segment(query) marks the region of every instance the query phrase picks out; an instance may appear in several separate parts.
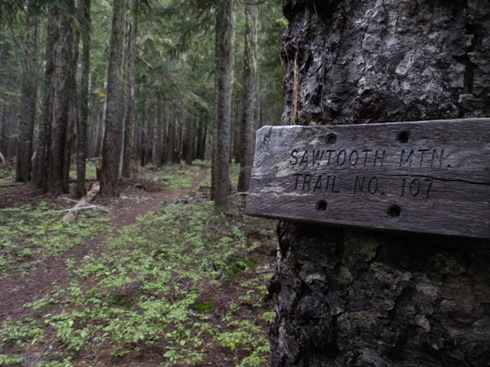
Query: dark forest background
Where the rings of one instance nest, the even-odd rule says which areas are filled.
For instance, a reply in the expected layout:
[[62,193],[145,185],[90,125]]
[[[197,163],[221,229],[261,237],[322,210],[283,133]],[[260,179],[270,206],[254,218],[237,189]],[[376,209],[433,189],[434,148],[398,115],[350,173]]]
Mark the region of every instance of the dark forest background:
[[278,3],[261,3],[257,1],[185,0],[102,0],[14,1],[1,1],[0,10],[0,153],[16,165],[16,180],[22,182],[31,181],[46,192],[57,194],[69,192],[69,165],[77,165],[76,195],[85,194],[85,160],[100,160],[101,193],[115,195],[118,178],[128,177],[140,166],[186,162],[190,165],[194,159],[213,159],[213,194],[219,206],[226,206],[228,187],[228,163],[231,159],[243,166],[238,189],[246,191],[253,157],[253,132],[263,124],[279,122],[282,111],[282,70],[279,57],[280,35],[286,23]]

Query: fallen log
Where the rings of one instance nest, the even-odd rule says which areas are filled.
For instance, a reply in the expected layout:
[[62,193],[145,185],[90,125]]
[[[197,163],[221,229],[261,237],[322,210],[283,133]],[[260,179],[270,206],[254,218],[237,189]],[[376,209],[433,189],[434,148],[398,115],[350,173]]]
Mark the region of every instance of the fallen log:
[[74,217],[77,212],[81,210],[97,208],[106,212],[110,212],[109,210],[100,206],[94,205],[89,205],[88,203],[94,200],[98,193],[100,189],[100,185],[98,184],[93,185],[84,197],[83,197],[70,209],[60,211],[69,211],[62,219],[65,221],[67,221]]

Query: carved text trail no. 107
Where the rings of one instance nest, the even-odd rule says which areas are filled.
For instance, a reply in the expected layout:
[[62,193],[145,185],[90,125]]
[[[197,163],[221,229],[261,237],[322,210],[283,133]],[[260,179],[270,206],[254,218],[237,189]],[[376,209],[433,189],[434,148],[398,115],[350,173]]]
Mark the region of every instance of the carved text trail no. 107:
[[490,234],[490,119],[462,119],[378,124],[324,126],[266,126],[257,131],[257,146],[246,212],[250,215],[344,225],[489,238]]

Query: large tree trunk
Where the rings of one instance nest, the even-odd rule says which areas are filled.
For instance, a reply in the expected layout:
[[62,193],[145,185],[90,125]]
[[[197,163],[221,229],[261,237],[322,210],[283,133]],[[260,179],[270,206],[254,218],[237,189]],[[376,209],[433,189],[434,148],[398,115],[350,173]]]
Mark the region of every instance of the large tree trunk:
[[69,99],[68,92],[68,54],[72,44],[68,45],[68,40],[71,38],[68,21],[62,17],[60,32],[60,39],[61,43],[60,56],[58,60],[59,71],[57,85],[55,116],[52,122],[50,133],[51,135],[47,153],[47,181],[44,189],[56,195],[63,193],[63,173],[65,149],[65,140],[67,131]]
[[254,155],[254,143],[253,139],[255,106],[256,84],[256,58],[257,30],[256,32],[258,14],[257,13],[257,4],[253,2],[247,2],[245,5],[245,31],[244,64],[244,81],[243,86],[244,90],[243,103],[243,117],[241,131],[240,152],[241,150],[240,170],[237,188],[237,192],[245,192],[249,190],[251,172]]
[[[277,300],[275,321],[271,329],[272,366],[485,366],[490,359],[490,241],[446,237],[377,232],[289,222],[281,222],[278,227],[280,258],[275,279],[270,287]],[[284,35],[282,56],[286,67],[286,102],[283,123],[307,125],[450,118],[490,115],[490,37],[490,3],[486,1],[363,1],[283,0],[283,7],[290,24]]]
[[24,37],[23,52],[23,68],[22,77],[21,108],[17,149],[16,181],[23,182],[30,181],[32,168],[33,136],[36,113],[37,87],[37,81],[39,62],[39,17],[35,14],[30,3],[27,11],[26,32]]
[[73,66],[74,54],[74,31],[72,23],[72,15],[75,14],[74,7],[74,0],[65,0],[64,4],[68,12],[61,16],[60,38],[61,44],[59,63],[59,72],[57,82],[57,90],[55,116],[52,121],[50,142],[47,154],[47,181],[44,189],[56,195],[67,192],[68,187],[64,185],[64,180],[67,175],[66,159],[68,159],[68,155],[69,144],[67,144],[68,139],[69,112],[70,102],[74,101],[73,95],[75,88],[74,82],[75,82]]
[[[63,170],[63,193],[69,193],[69,184],[72,152],[76,149],[75,140],[76,128],[79,124],[79,101],[77,87],[77,82],[76,78],[78,63],[80,40],[80,33],[77,21],[71,17],[66,21],[69,28],[69,37],[67,37],[68,46],[67,53],[67,62],[66,91],[68,96],[67,123],[65,139]],[[75,1],[68,3],[74,14],[79,10],[75,8]]]
[[75,5],[74,0],[63,0],[63,7],[64,13],[60,13],[59,7],[53,5],[50,10],[48,20],[48,30],[46,52],[46,63],[44,89],[43,111],[39,131],[39,138],[36,153],[35,168],[33,172],[35,183],[45,191],[57,195],[68,191],[68,177],[71,143],[68,135],[69,115],[70,106],[75,100],[76,89],[75,80],[76,57],[78,45],[74,36],[74,23]]
[[122,171],[121,173],[123,177],[129,177],[131,173],[131,163],[134,153],[135,118],[135,71],[136,49],[137,22],[136,5],[136,0],[129,0],[127,22],[126,72],[125,89],[124,117],[122,167]]
[[58,47],[60,32],[60,17],[58,7],[51,7],[48,16],[48,24],[45,57],[45,66],[43,86],[43,91],[42,114],[39,128],[33,172],[33,180],[37,187],[47,189],[47,164],[48,148],[50,144],[52,122],[55,117],[55,109],[56,89],[58,73],[58,60],[59,54]]
[[233,59],[234,27],[234,17],[233,6],[234,0],[220,0],[216,2],[216,26],[215,57],[216,61],[215,74],[215,123],[214,128],[212,190],[216,208],[220,209],[228,207],[228,198],[230,182],[229,175],[230,145],[232,97]]
[[117,186],[119,175],[119,167],[122,145],[123,94],[123,53],[124,31],[126,4],[126,0],[114,0],[113,5],[113,12],[112,29],[109,54],[108,67],[107,102],[107,108],[105,122],[105,130],[103,146],[102,159],[101,193],[110,196],[118,196]]
[[90,65],[90,48],[91,36],[89,27],[91,26],[91,0],[83,0],[80,4],[81,11],[87,23],[87,28],[82,31],[81,79],[80,86],[79,115],[77,130],[77,158],[76,162],[77,168],[77,182],[75,192],[76,196],[81,197],[86,194],[86,188],[85,184],[86,174],[87,144],[87,138],[89,93]]

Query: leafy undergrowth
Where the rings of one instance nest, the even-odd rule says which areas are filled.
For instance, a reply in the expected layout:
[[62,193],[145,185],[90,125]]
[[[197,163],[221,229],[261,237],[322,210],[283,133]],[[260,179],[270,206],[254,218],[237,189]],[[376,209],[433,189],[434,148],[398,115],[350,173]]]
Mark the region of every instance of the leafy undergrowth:
[[10,273],[19,273],[25,276],[37,264],[52,256],[58,256],[107,227],[108,216],[99,216],[94,212],[87,211],[80,214],[77,220],[68,222],[60,220],[61,215],[59,210],[49,206],[46,202],[41,202],[37,205],[28,204],[15,208],[5,208],[0,211],[0,279],[8,277]]
[[[0,325],[0,365],[11,366],[241,366],[269,366],[269,347],[266,333],[273,314],[271,302],[267,301],[266,286],[274,270],[273,222],[243,216],[244,198],[238,195],[232,196],[232,207],[225,213],[216,213],[213,205],[203,194],[193,193],[138,217],[134,225],[123,227],[117,234],[98,245],[98,249],[80,259],[66,258],[65,264],[70,276],[69,286],[61,288],[54,286],[48,294],[26,305],[28,316],[17,319],[7,316]],[[35,256],[11,255],[8,261],[12,263],[22,258],[21,264],[32,264],[46,252],[55,257],[68,246],[53,247],[53,243],[77,243],[88,235],[84,217],[79,215],[72,225],[75,235],[65,231],[42,231],[46,224],[46,207],[41,205],[31,213],[20,207],[1,228],[12,240],[12,234],[27,223],[36,236],[44,236],[44,240],[36,242]],[[25,233],[13,242],[26,250],[32,234]],[[95,221],[97,230],[106,224]],[[13,245],[4,241],[2,250]],[[61,232],[71,240],[59,238]]]
[[195,161],[192,165],[188,166],[184,164],[178,165],[164,165],[160,167],[151,164],[147,164],[144,169],[140,169],[136,176],[136,177],[165,185],[165,187],[177,189],[189,188],[199,174],[201,167],[206,167],[210,168],[210,162],[204,161]]

